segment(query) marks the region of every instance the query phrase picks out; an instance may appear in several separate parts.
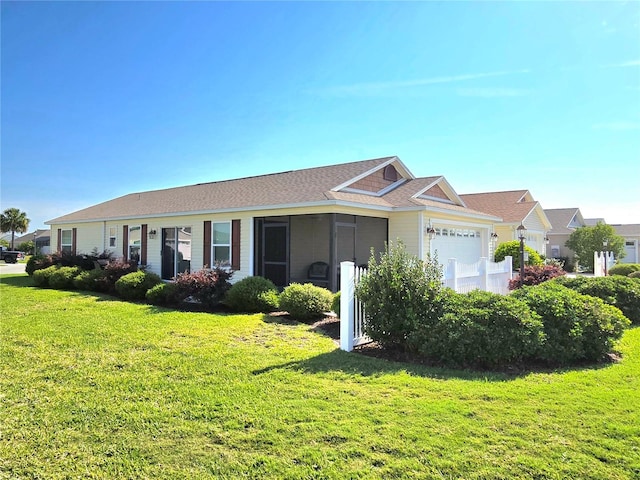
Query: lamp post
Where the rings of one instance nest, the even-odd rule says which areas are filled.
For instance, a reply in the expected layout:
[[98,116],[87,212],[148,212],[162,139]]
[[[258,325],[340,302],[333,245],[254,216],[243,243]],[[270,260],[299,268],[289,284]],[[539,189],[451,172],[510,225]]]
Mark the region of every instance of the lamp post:
[[431,223],[429,220],[429,224],[425,231],[427,235],[429,243],[429,257],[431,257],[432,253],[432,242],[436,235],[436,232]]
[[524,246],[526,227],[521,223],[517,228],[518,238],[520,241],[520,275],[519,284],[521,288],[523,284],[524,272],[524,261],[525,263],[524,254]]
[[607,276],[607,256],[608,258],[607,251],[608,242],[609,241],[605,240],[603,242],[603,247],[604,267],[604,276]]

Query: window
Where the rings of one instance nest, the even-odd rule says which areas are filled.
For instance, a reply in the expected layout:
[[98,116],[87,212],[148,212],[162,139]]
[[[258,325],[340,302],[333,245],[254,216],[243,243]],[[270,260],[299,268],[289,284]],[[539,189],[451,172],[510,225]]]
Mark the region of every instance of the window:
[[128,243],[129,241],[128,255],[129,259],[138,263],[140,262],[141,242],[141,226],[130,226],[128,233]]
[[212,263],[227,267],[231,267],[231,222],[212,222]]
[[73,235],[72,230],[61,230],[61,252],[67,252],[71,253],[73,248]]
[[109,228],[109,247],[112,248],[116,247],[117,235],[117,228],[114,226],[110,227]]

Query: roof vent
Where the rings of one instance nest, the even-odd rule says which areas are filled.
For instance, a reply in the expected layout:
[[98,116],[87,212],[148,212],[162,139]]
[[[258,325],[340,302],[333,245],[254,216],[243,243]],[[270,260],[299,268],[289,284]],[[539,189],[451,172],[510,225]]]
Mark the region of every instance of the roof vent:
[[398,180],[398,176],[397,171],[393,165],[388,165],[384,168],[383,175],[384,179],[390,181],[394,182]]

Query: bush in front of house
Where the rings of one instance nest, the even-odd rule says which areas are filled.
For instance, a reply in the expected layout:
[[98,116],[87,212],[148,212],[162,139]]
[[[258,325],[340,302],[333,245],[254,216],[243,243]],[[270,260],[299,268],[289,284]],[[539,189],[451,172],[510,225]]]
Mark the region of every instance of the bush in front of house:
[[33,276],[35,271],[44,269],[56,264],[55,263],[53,257],[50,255],[37,254],[39,255],[32,255],[28,260],[25,267],[25,271],[29,276]]
[[[520,269],[520,242],[517,240],[510,241],[501,243],[496,249],[494,253],[494,262],[500,262],[507,256],[513,256],[512,264],[514,271]],[[525,263],[525,265],[534,266],[540,266],[544,264],[544,261],[540,255],[532,248],[526,245],[525,246],[525,251],[528,255],[528,259]]]
[[579,277],[568,279],[555,279],[554,281],[585,295],[599,298],[608,304],[619,308],[625,316],[635,324],[640,324],[640,280],[618,275],[606,277]]
[[58,268],[56,265],[51,265],[46,268],[35,270],[32,275],[33,280],[35,285],[42,288],[49,288],[49,280],[51,276]]
[[339,290],[338,292],[334,294],[332,302],[331,310],[339,317],[340,317],[340,311],[341,293]]
[[400,241],[397,245],[387,244],[378,261],[372,253],[367,270],[356,287],[356,294],[363,304],[366,313],[365,332],[371,339],[379,343],[385,348],[415,351],[419,345],[412,341],[411,336],[419,326],[428,326],[434,324],[442,314],[443,303],[440,296],[442,289],[442,269],[435,258],[430,257],[424,262],[406,251],[403,245]]
[[80,272],[73,280],[74,286],[76,289],[86,291],[95,291],[99,292],[106,291],[105,276],[103,269],[94,269]]
[[633,272],[628,275],[629,278],[636,278],[636,279],[640,278],[640,270],[638,271]]
[[161,306],[177,306],[185,299],[180,296],[180,293],[178,287],[175,283],[159,283],[148,290],[145,295],[146,301],[152,305]]
[[284,289],[279,298],[280,308],[285,311],[292,317],[299,320],[305,320],[322,317],[326,312],[330,311],[333,298],[333,294],[327,289],[308,283],[304,284],[292,283]]
[[606,353],[610,352],[616,340],[620,338],[624,330],[630,323],[620,310],[605,303],[598,298],[583,295],[556,282],[546,282],[536,286],[522,288],[512,293],[514,297],[522,300],[542,318],[546,340],[538,355],[539,359],[553,365],[563,365],[585,360],[592,361],[600,360]]
[[608,272],[609,275],[613,275],[628,276],[634,272],[640,271],[640,264],[616,264],[609,269]]
[[48,281],[49,287],[62,290],[75,288],[74,283],[74,278],[83,270],[77,266],[56,266],[49,276]]
[[162,283],[162,281],[159,276],[153,273],[141,271],[135,271],[127,274],[121,277],[116,281],[115,286],[116,293],[121,297],[126,300],[132,301],[145,299],[147,291],[156,285]]
[[[524,266],[523,286],[530,286],[537,285],[541,283],[560,276],[566,275],[566,272],[561,268],[556,265],[544,265],[540,266]],[[520,277],[510,280],[509,281],[509,290],[514,290],[520,287]]]
[[273,282],[261,276],[251,276],[243,279],[233,284],[226,294],[224,302],[235,311],[242,312],[256,313],[258,312],[267,313],[277,310],[279,305],[278,290]]
[[229,280],[234,272],[217,266],[212,269],[205,269],[195,272],[187,272],[178,274],[175,281],[179,295],[183,299],[191,297],[201,303],[205,308],[210,309],[215,307],[220,303],[231,286]]
[[470,366],[488,368],[502,367],[535,357],[541,349],[545,339],[543,323],[538,315],[530,310],[526,303],[511,296],[506,296],[478,290],[465,294],[458,294],[449,289],[444,296],[444,314],[432,325],[419,327],[414,340],[419,346],[419,352],[424,356],[451,366],[461,367]]
[[101,288],[110,293],[115,293],[115,284],[120,278],[130,273],[136,272],[138,269],[137,263],[124,260],[117,260],[108,263],[103,270],[104,274],[101,283],[102,283]]

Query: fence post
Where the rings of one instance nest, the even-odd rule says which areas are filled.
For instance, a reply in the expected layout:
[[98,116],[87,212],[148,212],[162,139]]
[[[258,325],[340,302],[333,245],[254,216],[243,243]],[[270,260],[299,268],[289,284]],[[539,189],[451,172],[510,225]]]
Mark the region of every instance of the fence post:
[[458,283],[457,270],[457,262],[455,258],[450,258],[452,259],[448,259],[447,270],[447,277],[449,285],[448,286],[457,292]]
[[340,301],[340,348],[348,352],[352,351],[354,342],[355,290],[355,266],[353,262],[348,261],[340,262],[340,290],[341,294]]
[[479,271],[478,273],[480,278],[481,288],[479,288],[483,291],[488,291],[488,278],[489,276],[487,262],[487,257],[481,257],[479,264]]
[[505,272],[508,272],[509,276],[509,280],[513,279],[512,278],[513,268],[513,257],[511,256],[505,256]]

